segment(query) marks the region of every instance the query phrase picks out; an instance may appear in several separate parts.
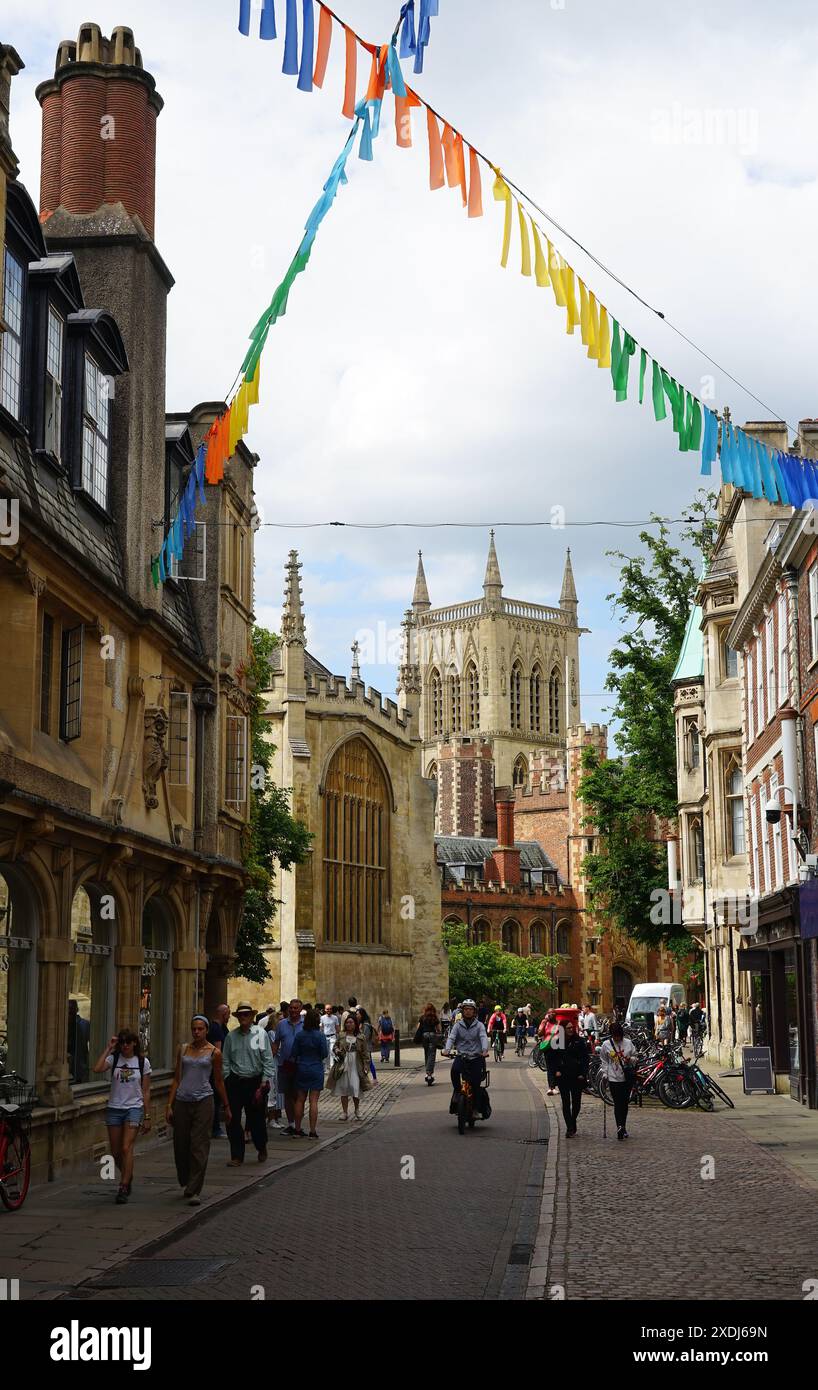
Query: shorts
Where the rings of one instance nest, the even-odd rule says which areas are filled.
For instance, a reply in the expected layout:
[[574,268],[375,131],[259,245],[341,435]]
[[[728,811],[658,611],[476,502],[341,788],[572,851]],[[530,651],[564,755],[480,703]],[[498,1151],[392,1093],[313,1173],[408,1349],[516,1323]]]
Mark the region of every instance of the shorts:
[[105,1122],[108,1127],[114,1128],[126,1126],[133,1127],[138,1127],[143,1123],[145,1116],[144,1107],[140,1105],[131,1107],[107,1107],[105,1113]]

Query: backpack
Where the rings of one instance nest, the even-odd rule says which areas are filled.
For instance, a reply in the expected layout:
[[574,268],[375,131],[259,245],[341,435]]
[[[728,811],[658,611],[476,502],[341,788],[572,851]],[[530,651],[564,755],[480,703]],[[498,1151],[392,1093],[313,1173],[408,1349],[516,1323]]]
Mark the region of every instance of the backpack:
[[382,1025],[379,1031],[381,1039],[391,1039],[394,1035],[394,1025],[391,1019],[382,1018]]

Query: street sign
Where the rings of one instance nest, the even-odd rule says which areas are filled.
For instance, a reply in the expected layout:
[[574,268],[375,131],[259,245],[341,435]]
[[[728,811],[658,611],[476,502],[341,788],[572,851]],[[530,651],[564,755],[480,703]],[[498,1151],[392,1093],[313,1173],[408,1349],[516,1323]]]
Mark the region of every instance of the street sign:
[[743,1046],[742,1054],[743,1090],[745,1094],[760,1093],[775,1094],[775,1087],[770,1046]]

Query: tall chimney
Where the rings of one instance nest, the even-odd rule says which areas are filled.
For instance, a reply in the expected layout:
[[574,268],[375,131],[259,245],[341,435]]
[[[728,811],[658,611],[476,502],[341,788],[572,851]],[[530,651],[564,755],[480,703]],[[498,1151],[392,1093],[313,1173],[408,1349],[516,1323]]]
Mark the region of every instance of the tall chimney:
[[520,862],[521,852],[515,845],[515,800],[513,787],[497,787],[495,794],[495,800],[497,815],[497,834],[498,844],[492,855],[496,866],[500,883],[510,887],[519,887],[521,880]]
[[167,297],[174,280],[154,244],[155,120],[163,105],[151,73],[145,71],[131,29],[117,27],[107,39],[96,24],[82,24],[77,41],[63,41],[58,48],[54,76],[36,88],[42,110],[41,219],[49,250],[73,253],[87,306],[111,311],[120,328],[129,358],[130,374],[118,380],[111,408],[111,512],[119,541],[127,591],[144,605],[161,611],[162,591],[153,588],[150,578],[151,556],[158,551],[163,536],[165,477],[165,364]]
[[40,217],[45,222],[59,207],[76,214],[96,213],[102,206],[119,204],[140,223],[151,239],[154,235],[156,118],[163,105],[152,76],[143,69],[140,51],[135,47],[133,32],[120,26],[106,39],[97,24],[83,24],[76,42],[62,41],[58,50],[54,77],[39,85],[36,94],[44,114],[41,164]]

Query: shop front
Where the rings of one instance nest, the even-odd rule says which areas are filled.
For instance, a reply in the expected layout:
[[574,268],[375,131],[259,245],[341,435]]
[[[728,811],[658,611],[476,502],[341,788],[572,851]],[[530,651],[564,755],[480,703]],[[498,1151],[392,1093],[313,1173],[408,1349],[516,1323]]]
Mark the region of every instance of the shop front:
[[749,945],[738,951],[737,968],[748,976],[754,1046],[770,1046],[777,1090],[812,1108],[818,1108],[815,1080],[815,940],[802,935],[801,896],[805,889],[809,890],[805,902],[806,928],[810,932],[813,910],[811,894],[815,899],[815,920],[818,924],[818,885],[818,881],[783,891],[762,900],[758,931]]

